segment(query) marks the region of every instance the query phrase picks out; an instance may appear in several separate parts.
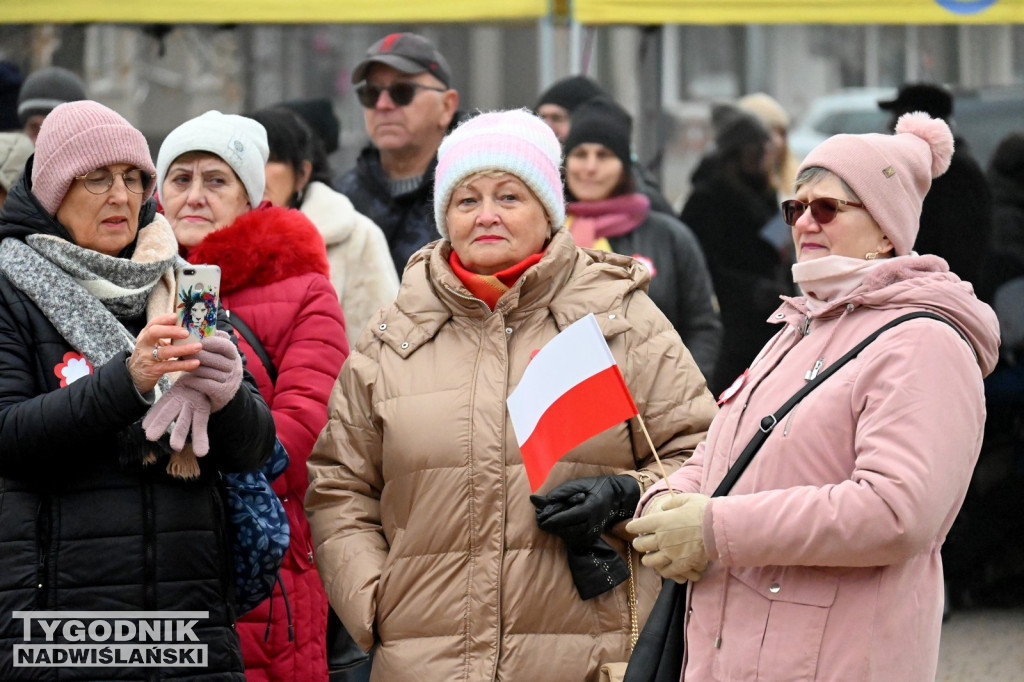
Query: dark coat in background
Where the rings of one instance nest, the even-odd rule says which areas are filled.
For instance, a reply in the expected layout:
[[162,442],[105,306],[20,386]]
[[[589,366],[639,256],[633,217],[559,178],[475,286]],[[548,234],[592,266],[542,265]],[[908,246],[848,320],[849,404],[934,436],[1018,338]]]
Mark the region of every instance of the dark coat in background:
[[716,397],[743,373],[773,333],[766,319],[778,307],[780,295],[792,293],[791,277],[785,265],[784,255],[761,236],[761,230],[779,211],[773,190],[765,180],[762,186],[722,172],[712,157],[695,173],[693,190],[682,211],[681,218],[696,234],[703,248],[719,304],[723,329],[722,347],[714,375],[708,378],[709,387]]
[[962,138],[955,138],[955,149],[950,166],[946,173],[933,180],[931,187],[924,199],[919,232],[913,249],[919,253],[938,255],[947,261],[951,270],[965,280],[975,283],[979,278],[985,253],[992,229],[992,198],[985,175]]
[[705,377],[712,377],[718,356],[722,332],[713,286],[700,244],[692,231],[672,216],[651,210],[643,222],[626,235],[607,238],[614,253],[634,257],[646,265],[651,275],[648,295],[674,326]]
[[[381,163],[379,150],[370,143],[361,152],[354,168],[343,174],[335,183],[335,189],[348,197],[358,212],[368,217],[381,228],[387,240],[397,272],[400,278],[410,257],[421,247],[439,237],[434,218],[433,207],[434,175],[437,161],[435,157],[423,175],[421,183],[415,190],[392,197],[388,176]],[[457,111],[449,125],[449,133],[465,117]]]

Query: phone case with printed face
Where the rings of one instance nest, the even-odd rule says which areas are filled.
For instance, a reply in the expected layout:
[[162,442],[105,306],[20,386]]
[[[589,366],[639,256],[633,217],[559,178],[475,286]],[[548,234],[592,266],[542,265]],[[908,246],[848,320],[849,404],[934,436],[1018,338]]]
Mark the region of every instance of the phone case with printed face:
[[189,331],[189,338],[173,340],[174,345],[196,342],[213,335],[216,330],[216,322],[219,303],[220,277],[220,267],[215,265],[200,264],[181,266],[176,269],[176,304],[177,324]]

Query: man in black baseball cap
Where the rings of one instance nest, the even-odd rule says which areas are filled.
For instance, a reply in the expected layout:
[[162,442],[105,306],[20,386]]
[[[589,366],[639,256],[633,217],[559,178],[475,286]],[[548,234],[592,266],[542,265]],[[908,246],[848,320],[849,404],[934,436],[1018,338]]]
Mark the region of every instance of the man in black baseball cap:
[[397,271],[400,276],[410,256],[422,246],[438,237],[433,216],[433,179],[437,150],[447,131],[457,123],[459,96],[453,85],[448,62],[429,39],[414,33],[391,33],[374,43],[351,74],[358,98],[364,109],[364,120],[371,143],[362,150],[355,168],[345,173],[337,183],[337,189],[352,201],[356,209],[376,222],[386,236]]
[[389,65],[402,73],[411,75],[423,72],[427,72],[433,75],[447,88],[451,83],[450,70],[446,60],[430,40],[418,34],[406,32],[389,34],[375,43],[368,49],[364,60],[357,65],[352,73],[352,83],[358,83],[365,79],[370,66],[376,63]]

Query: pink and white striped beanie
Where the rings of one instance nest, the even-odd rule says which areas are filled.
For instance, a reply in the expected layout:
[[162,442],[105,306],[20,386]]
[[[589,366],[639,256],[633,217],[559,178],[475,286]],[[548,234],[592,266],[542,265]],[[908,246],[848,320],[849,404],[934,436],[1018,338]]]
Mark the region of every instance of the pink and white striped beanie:
[[444,139],[438,150],[438,161],[435,173],[434,211],[437,228],[443,238],[449,239],[446,217],[446,212],[453,192],[460,182],[471,175],[485,171],[503,171],[518,177],[531,189],[544,206],[553,232],[562,227],[565,220],[565,209],[561,176],[561,147],[553,131],[542,119],[525,109],[482,113],[462,123]]
[[44,120],[36,142],[32,173],[32,192],[49,215],[55,215],[74,179],[100,167],[118,164],[128,164],[149,173],[150,181],[143,195],[144,200],[153,195],[156,171],[145,136],[118,113],[95,101],[81,100],[62,104],[53,109]]

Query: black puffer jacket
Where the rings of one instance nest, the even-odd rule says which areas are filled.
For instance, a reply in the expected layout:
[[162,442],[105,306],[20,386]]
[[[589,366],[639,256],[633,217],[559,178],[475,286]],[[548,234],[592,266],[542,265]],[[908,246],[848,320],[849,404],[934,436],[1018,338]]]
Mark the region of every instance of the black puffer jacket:
[[691,230],[672,216],[651,210],[644,221],[628,234],[607,239],[614,253],[635,257],[645,264],[652,273],[648,295],[674,326],[703,374],[709,378],[713,375],[720,348],[722,329],[711,279],[699,241]]
[[[218,471],[254,470],[270,455],[274,441],[273,420],[248,371],[237,395],[209,421],[210,454],[200,460],[200,479],[184,483],[165,474],[163,461],[149,467],[120,465],[119,433],[140,419],[150,407],[134,388],[123,354],[62,388],[54,370],[67,362],[65,354],[75,352],[32,301],[0,274],[0,680],[167,679],[244,680],[242,659],[234,626],[232,562]],[[43,610],[170,611],[208,611],[192,631],[208,649],[207,668],[12,668],[13,645],[23,643],[22,621],[12,619],[13,612]],[[21,237],[32,232],[61,233],[61,229],[30,194],[27,172],[0,211],[0,239]],[[152,201],[141,210],[140,225],[148,224],[155,212]],[[122,320],[130,331],[138,332],[144,320]],[[37,627],[32,639],[42,642],[43,634]],[[145,448],[139,430],[133,442]]]
[[[370,143],[362,150],[354,168],[341,176],[335,183],[335,189],[349,198],[358,212],[368,217],[380,227],[386,237],[397,272],[400,279],[410,257],[421,247],[439,237],[436,227],[433,210],[434,175],[437,161],[436,155],[427,169],[419,186],[411,192],[395,196],[391,195],[388,176],[381,163],[379,150]],[[449,125],[448,131],[453,130],[464,117],[457,111]]]

